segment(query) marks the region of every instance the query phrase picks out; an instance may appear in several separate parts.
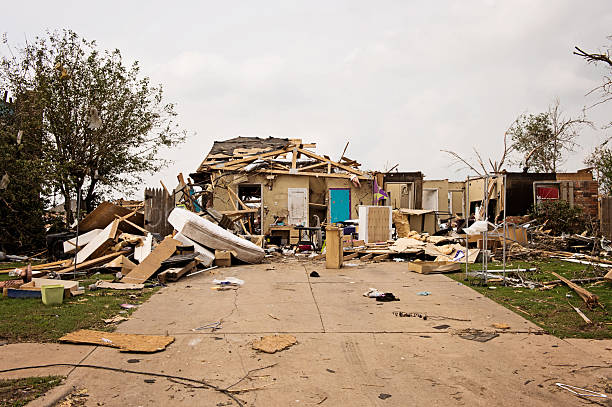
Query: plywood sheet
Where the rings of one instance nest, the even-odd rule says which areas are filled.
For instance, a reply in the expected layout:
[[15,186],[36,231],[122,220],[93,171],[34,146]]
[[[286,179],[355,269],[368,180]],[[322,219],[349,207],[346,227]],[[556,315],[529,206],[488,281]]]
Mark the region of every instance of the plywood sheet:
[[176,250],[177,246],[181,245],[181,242],[170,237],[166,237],[146,258],[127,275],[122,278],[121,282],[139,284],[143,283],[155,273],[160,268],[161,262],[172,256]]
[[[94,229],[78,236],[78,243],[81,248],[86,245],[98,235],[103,229]],[[76,245],[76,237],[63,242],[64,253],[71,253],[75,251]],[[79,232],[80,234],[80,229]]]
[[65,342],[81,344],[88,344],[113,347],[118,348],[123,352],[136,352],[151,353],[161,351],[174,341],[174,337],[168,336],[131,334],[127,334],[89,330],[79,330],[65,335],[58,340]]
[[359,238],[364,240],[367,243],[386,241],[390,239],[391,235],[391,226],[392,220],[391,207],[385,206],[359,206]]
[[79,251],[77,252],[76,261],[77,264],[81,263],[90,258],[96,258],[102,255],[114,244],[114,240],[117,233],[119,221],[117,220],[113,220],[84,247]]
[[[115,205],[109,202],[102,202],[99,206],[86,216],[79,224],[79,230],[82,232],[87,232],[94,229],[102,229],[116,219],[115,215],[119,215],[121,217],[133,212],[131,209]],[[144,223],[144,215],[140,213],[137,213],[128,218],[128,220],[142,227]],[[141,231],[125,223],[122,228],[126,232],[130,233],[141,234]]]
[[95,284],[96,287],[100,289],[105,289],[128,290],[139,290],[144,289],[144,284],[139,284],[121,283],[115,283],[107,281],[102,280],[98,280]]

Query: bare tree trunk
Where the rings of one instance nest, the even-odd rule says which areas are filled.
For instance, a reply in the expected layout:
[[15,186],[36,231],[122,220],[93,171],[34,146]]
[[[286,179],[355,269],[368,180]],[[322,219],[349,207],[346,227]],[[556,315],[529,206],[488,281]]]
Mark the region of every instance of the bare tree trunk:
[[88,214],[89,213],[94,210],[95,198],[95,188],[97,181],[94,177],[90,182],[90,183],[87,189],[87,193],[84,200],[85,208]]
[[64,207],[66,219],[66,227],[70,227],[74,221],[74,219],[71,202],[71,198],[70,193],[68,193],[63,187],[62,189],[62,194],[64,198],[65,202],[64,203]]

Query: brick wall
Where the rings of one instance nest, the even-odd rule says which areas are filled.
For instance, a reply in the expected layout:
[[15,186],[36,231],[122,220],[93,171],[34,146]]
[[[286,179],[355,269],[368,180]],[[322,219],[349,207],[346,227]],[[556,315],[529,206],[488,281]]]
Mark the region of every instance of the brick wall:
[[573,181],[574,195],[574,205],[582,208],[585,213],[595,219],[598,218],[598,181]]

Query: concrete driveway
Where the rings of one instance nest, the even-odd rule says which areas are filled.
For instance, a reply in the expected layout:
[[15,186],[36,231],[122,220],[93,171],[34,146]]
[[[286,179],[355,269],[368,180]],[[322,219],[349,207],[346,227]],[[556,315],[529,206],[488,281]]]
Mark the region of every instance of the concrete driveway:
[[[222,388],[229,387],[246,406],[407,406],[417,405],[538,406],[590,404],[556,385],[556,381],[590,389],[610,390],[612,374],[612,341],[564,340],[542,334],[537,326],[464,286],[442,275],[422,275],[406,272],[406,264],[388,262],[326,271],[322,262],[302,262],[292,259],[286,262],[219,269],[212,275],[202,274],[184,279],[161,290],[119,327],[118,332],[173,335],[177,339],[167,350],[154,354],[127,354],[110,348],[53,344],[9,345],[0,348],[0,363],[7,368],[32,363],[13,355],[18,347],[30,346],[33,365],[55,360],[169,374],[204,380]],[[127,406],[178,405],[197,406],[238,405],[225,395],[210,389],[198,388],[165,379],[124,373],[78,368],[58,372],[69,375],[66,384],[88,389],[88,405]],[[260,353],[251,348],[251,340],[274,333],[291,333],[299,341],[293,347],[275,354]],[[486,343],[465,339],[458,335],[468,327],[494,333],[493,323],[505,323],[511,327]],[[240,277],[246,283],[237,290],[219,291],[211,290],[213,278]],[[370,287],[393,293],[402,301],[381,303],[362,295]],[[222,328],[216,331],[194,329],[221,320]],[[427,320],[417,317],[397,317],[393,311],[428,315]],[[52,347],[54,351],[37,350],[36,346]],[[316,270],[322,277],[310,278],[309,273]],[[31,371],[18,373],[23,376],[43,373]],[[596,399],[604,405],[610,405],[609,399]],[[429,296],[416,295],[422,291],[432,292]]]

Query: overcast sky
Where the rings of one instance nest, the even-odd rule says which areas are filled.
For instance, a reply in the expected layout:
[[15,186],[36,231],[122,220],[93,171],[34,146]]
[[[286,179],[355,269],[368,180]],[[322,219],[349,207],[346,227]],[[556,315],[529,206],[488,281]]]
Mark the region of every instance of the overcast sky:
[[[586,63],[571,53],[575,45],[594,51],[609,43],[605,37],[612,34],[612,4],[610,0],[568,1],[447,1],[425,2],[391,1],[281,1],[217,2],[194,1],[16,2],[3,4],[0,28],[14,45],[51,29],[70,28],[83,37],[97,40],[102,48],[119,48],[127,61],[139,60],[145,74],[164,86],[166,99],[177,104],[179,124],[192,135],[183,146],[164,154],[175,162],[170,168],[146,177],[147,185],[158,186],[161,178],[168,187],[176,185],[176,174],[194,172],[214,142],[240,135],[274,136],[317,142],[317,151],[337,159],[347,141],[351,141],[346,155],[363,163],[363,168],[383,170],[399,163],[399,171],[421,171],[430,179],[464,179],[468,172],[460,170],[441,149],[451,149],[469,158],[475,146],[485,158],[498,159],[502,151],[502,138],[506,129],[519,114],[543,112],[557,96],[567,114],[574,115],[597,100],[584,94],[600,84],[605,70]],[[563,169],[573,171],[582,167],[583,158],[612,131],[599,129],[611,119],[612,103],[587,111],[599,130],[584,130],[577,149],[568,159]]]

